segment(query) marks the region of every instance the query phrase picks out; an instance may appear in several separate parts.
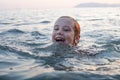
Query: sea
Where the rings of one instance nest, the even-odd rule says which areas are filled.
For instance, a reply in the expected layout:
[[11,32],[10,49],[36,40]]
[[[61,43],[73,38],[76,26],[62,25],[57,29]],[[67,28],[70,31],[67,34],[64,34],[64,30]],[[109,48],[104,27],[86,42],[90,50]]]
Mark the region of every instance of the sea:
[[[63,8],[57,9],[10,9],[0,10],[0,80],[120,80],[120,8],[118,7],[114,8],[110,7],[106,8],[67,8],[61,9]],[[76,19],[79,23],[81,27],[80,40],[76,50],[76,48],[61,44],[56,44],[52,43],[52,39],[51,38],[53,28],[55,21],[61,16],[70,16]]]

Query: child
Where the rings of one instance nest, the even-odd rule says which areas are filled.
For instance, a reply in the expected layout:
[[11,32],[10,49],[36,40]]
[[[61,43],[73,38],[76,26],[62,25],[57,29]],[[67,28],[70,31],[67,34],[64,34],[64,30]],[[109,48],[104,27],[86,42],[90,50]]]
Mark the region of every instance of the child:
[[[80,26],[78,22],[73,18],[68,16],[63,16],[59,18],[58,18],[54,25],[54,29],[52,33],[52,40],[55,44],[56,43],[64,44],[59,46],[60,47],[52,46],[55,47],[54,53],[55,53],[54,55],[66,56],[72,56],[77,54],[77,56],[80,55],[80,56],[84,55],[88,56],[89,55],[95,55],[99,52],[93,50],[85,49],[84,49],[81,47],[76,45],[79,43],[80,37]],[[70,47],[70,46],[74,46],[75,47]],[[64,52],[64,54],[60,54],[62,53]],[[69,45],[66,45],[67,44]],[[68,54],[65,54],[66,53]]]
[[78,42],[79,44],[80,34],[80,26],[78,22],[74,19],[72,17],[66,16],[60,16],[62,17],[58,18],[54,25],[54,28],[52,34],[52,41],[55,42],[63,44],[67,44],[73,46],[77,46]]

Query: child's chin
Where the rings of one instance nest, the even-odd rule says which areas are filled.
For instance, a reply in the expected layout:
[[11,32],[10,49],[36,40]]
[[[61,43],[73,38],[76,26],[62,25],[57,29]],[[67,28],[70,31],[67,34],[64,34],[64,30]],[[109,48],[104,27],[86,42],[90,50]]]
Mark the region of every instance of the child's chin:
[[55,44],[67,44],[64,42],[55,42]]
[[54,44],[59,45],[71,45],[64,42],[54,42]]

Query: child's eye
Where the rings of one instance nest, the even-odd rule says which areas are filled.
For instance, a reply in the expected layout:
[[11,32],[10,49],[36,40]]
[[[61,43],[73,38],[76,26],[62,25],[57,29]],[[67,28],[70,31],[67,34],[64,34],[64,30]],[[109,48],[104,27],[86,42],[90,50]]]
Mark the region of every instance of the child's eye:
[[59,30],[59,28],[55,27],[54,30]]
[[65,31],[69,31],[71,30],[67,28],[65,29],[63,30]]

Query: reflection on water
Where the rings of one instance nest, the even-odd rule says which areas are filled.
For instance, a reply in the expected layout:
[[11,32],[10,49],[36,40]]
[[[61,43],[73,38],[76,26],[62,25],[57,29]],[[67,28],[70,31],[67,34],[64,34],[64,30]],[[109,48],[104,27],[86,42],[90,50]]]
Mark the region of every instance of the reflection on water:
[[[74,9],[42,10],[6,10],[0,11],[0,46],[0,80],[80,80],[78,79],[85,80],[119,80],[120,78],[120,34],[120,29],[119,24],[112,23],[120,20],[115,16],[119,14],[119,8],[109,8],[109,10],[106,8],[92,8],[88,9],[88,8],[84,9],[82,8],[80,9]],[[64,44],[56,43],[52,43],[51,40],[51,34],[53,26],[54,20],[55,20],[62,15],[69,15],[77,19],[80,24],[81,24],[81,37],[80,41],[79,46],[75,47]],[[90,10],[90,11],[88,15],[88,10]],[[101,10],[105,11],[101,13]],[[54,15],[52,16],[49,15]]]

